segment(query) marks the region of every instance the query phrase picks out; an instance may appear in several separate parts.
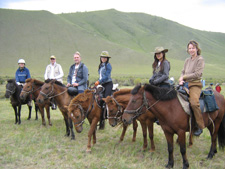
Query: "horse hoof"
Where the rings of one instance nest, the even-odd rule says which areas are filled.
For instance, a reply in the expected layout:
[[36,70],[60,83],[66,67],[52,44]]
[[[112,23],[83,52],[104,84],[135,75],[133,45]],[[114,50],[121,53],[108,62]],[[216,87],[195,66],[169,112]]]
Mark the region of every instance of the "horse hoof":
[[88,148],[86,151],[86,153],[91,153],[91,149]]
[[38,120],[38,118],[34,119],[37,120]]
[[52,126],[52,123],[49,123],[49,126]]
[[75,140],[75,137],[71,137],[71,140]]
[[149,152],[155,152],[155,149],[150,149]]
[[27,118],[27,120],[30,120],[30,118]]

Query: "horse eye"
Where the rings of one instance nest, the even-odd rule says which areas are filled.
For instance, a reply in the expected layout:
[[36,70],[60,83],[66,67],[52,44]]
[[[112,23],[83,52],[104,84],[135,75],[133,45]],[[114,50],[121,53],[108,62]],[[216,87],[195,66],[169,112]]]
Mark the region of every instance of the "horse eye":
[[76,119],[79,119],[79,116],[76,116]]
[[30,88],[30,86],[26,87],[29,88]]
[[136,101],[137,100],[132,100],[132,103],[135,103]]
[[48,90],[48,87],[44,88],[47,90]]

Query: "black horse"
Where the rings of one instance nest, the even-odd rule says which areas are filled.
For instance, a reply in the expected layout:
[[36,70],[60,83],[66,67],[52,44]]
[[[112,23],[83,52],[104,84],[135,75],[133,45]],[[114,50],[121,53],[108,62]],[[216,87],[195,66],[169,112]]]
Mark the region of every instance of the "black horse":
[[[21,118],[20,120],[21,114],[21,107],[23,104],[27,104],[29,109],[29,113],[27,121],[28,120],[30,120],[31,116],[32,106],[30,105],[28,105],[29,98],[28,98],[24,101],[20,99],[20,94],[22,90],[22,86],[18,85],[17,84],[15,80],[16,79],[11,79],[7,80],[8,83],[6,85],[6,91],[5,96],[6,98],[10,98],[12,107],[13,107],[15,114],[15,124],[21,124]],[[38,113],[37,115],[38,108],[35,104],[36,116],[36,121],[38,118]],[[18,110],[17,108],[18,106]]]

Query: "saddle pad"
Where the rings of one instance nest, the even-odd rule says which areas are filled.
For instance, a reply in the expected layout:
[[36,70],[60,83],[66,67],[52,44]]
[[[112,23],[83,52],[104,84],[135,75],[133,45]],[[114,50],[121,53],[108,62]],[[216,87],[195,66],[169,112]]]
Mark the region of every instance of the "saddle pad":
[[[180,103],[184,111],[189,115],[190,115],[192,111],[190,107],[190,104],[187,98],[187,96],[185,96],[182,94],[178,92],[177,96]],[[203,99],[201,99],[199,100],[200,106],[200,107],[202,114],[205,112],[206,112],[206,107],[205,103]]]
[[177,95],[179,101],[184,111],[189,115],[191,114],[190,105],[189,101],[188,100],[184,98],[184,95],[178,92]]

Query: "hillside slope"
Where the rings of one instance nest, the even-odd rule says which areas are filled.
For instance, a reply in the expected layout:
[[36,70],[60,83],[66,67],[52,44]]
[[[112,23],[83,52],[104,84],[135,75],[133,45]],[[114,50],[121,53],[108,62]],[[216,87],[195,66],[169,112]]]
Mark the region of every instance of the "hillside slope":
[[65,75],[67,75],[70,66],[73,62],[73,53],[77,50],[81,52],[83,62],[88,66],[90,75],[97,76],[97,67],[99,63],[99,55],[102,50],[108,50],[112,57],[111,62],[113,66],[113,76],[118,76],[151,77],[151,66],[153,59],[153,53],[155,46],[163,46],[169,49],[167,57],[171,63],[171,76],[178,77],[182,68],[184,60],[188,56],[186,52],[186,45],[188,41],[194,39],[200,43],[206,63],[204,77],[225,78],[221,72],[225,71],[223,64],[225,61],[224,52],[225,54],[225,34],[220,33],[208,32],[196,30],[162,18],[141,13],[125,13],[117,11],[113,9],[102,11],[62,14],[55,15],[47,11],[30,11],[16,10],[0,9],[0,56],[1,60],[0,65],[1,69],[0,76],[13,76],[17,67],[17,60],[24,57],[33,77],[43,77],[46,65],[49,64],[49,58],[53,53],[57,58],[57,62],[62,65]]

